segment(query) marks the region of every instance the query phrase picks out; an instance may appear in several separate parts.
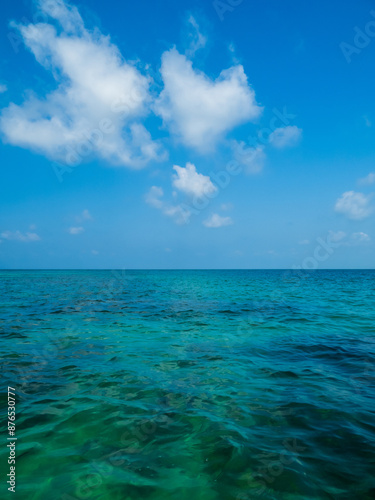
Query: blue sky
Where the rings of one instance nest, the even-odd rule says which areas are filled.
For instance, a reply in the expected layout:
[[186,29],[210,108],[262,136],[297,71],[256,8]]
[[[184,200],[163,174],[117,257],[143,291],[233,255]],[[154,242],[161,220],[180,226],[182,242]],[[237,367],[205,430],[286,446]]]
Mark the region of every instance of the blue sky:
[[22,1],[4,4],[1,24],[0,117],[2,181],[0,188],[0,268],[374,268],[375,173],[374,156],[375,107],[374,101],[375,9],[373,2],[305,1],[200,0],[123,2],[90,0],[68,4],[60,0]]

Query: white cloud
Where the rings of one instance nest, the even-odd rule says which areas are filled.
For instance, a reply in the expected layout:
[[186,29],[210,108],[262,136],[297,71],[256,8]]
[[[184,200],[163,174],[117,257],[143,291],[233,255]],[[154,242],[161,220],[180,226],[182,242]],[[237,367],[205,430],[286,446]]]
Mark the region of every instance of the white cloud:
[[356,246],[365,243],[369,242],[371,239],[369,235],[363,232],[357,232],[350,234],[352,235],[348,235],[343,231],[332,231],[332,230],[328,232],[328,237],[329,241],[348,247],[352,246]]
[[18,230],[16,231],[5,231],[0,234],[0,237],[7,240],[11,240],[25,242],[39,241],[40,239],[39,235],[33,232],[29,232],[23,233]]
[[366,195],[359,192],[349,191],[344,193],[336,202],[335,207],[335,211],[345,215],[349,218],[355,220],[359,220],[363,219],[367,217],[371,214],[373,210],[370,204],[371,199],[373,195]]
[[7,142],[32,150],[69,165],[79,164],[83,158],[92,152],[110,163],[137,168],[144,166],[150,160],[163,160],[167,156],[158,143],[153,141],[149,133],[139,121],[147,114],[151,98],[149,91],[149,80],[132,65],[124,60],[117,47],[97,29],[90,31],[86,29],[77,9],[59,1],[40,0],[40,10],[55,19],[62,29],[57,30],[52,22],[23,25],[14,25],[19,31],[26,45],[40,64],[50,71],[57,83],[57,89],[39,98],[31,93],[22,105],[11,104],[3,111],[0,121],[0,127]]
[[369,173],[366,177],[359,179],[358,182],[361,185],[371,185],[375,183],[375,173]]
[[155,208],[159,209],[165,215],[172,218],[177,224],[183,224],[188,223],[191,215],[191,212],[188,207],[183,204],[172,205],[166,202],[162,199],[164,195],[163,189],[157,186],[152,186],[149,192],[146,194],[145,199],[146,203]]
[[251,147],[246,147],[245,142],[233,140],[231,142],[231,146],[234,157],[234,159],[242,165],[245,169],[246,173],[253,174],[259,173],[263,168],[266,156],[264,150],[263,146]]
[[346,233],[342,231],[334,231],[330,230],[328,233],[328,237],[330,241],[334,242],[338,242],[341,241],[347,237]]
[[7,85],[3,84],[0,84],[0,93],[3,93],[7,91],[8,89]]
[[234,206],[230,203],[223,203],[222,205],[221,203],[220,209],[224,211],[228,211],[232,209],[233,207]]
[[88,209],[84,209],[82,213],[82,217],[86,220],[91,220],[92,218],[92,217]]
[[62,0],[55,0],[51,1],[47,0],[39,0],[38,2],[39,6],[44,13],[55,19],[59,21],[62,27],[67,33],[71,34],[80,33],[84,32],[84,24],[82,19],[79,13],[77,8],[66,3]]
[[351,238],[352,242],[356,244],[369,242],[371,239],[369,235],[363,232],[356,232],[351,235]]
[[299,245],[309,245],[310,243],[311,242],[307,239],[305,239],[300,241],[299,240]]
[[277,148],[281,149],[283,148],[290,147],[294,146],[298,144],[302,136],[302,130],[296,126],[287,126],[285,127],[277,128],[270,134],[269,139],[270,144]]
[[146,194],[145,199],[146,203],[156,208],[161,209],[163,206],[163,201],[160,199],[163,197],[164,193],[162,188],[156,186],[152,186],[149,192]]
[[216,228],[226,226],[233,224],[231,217],[223,217],[215,213],[214,213],[204,221],[203,220],[203,225],[204,225],[209,228]]
[[68,230],[69,234],[74,235],[80,234],[80,233],[84,232],[84,228],[82,227],[70,227]]
[[206,176],[197,172],[195,166],[191,163],[187,163],[185,168],[176,165],[172,168],[177,172],[173,177],[173,186],[177,189],[191,196],[199,198],[209,195],[217,191],[217,187],[212,182],[209,176]]
[[84,209],[80,215],[75,218],[77,222],[82,223],[83,221],[92,220],[92,216],[88,209]]
[[338,242],[344,240],[347,236],[345,232],[341,231],[331,231],[333,230],[329,231],[329,237],[330,241],[334,242]]
[[218,79],[212,80],[204,73],[193,68],[190,60],[173,48],[162,55],[162,61],[161,72],[164,84],[164,88],[155,106],[156,113],[160,115],[167,126],[187,145],[202,151],[212,150],[218,140],[235,127],[243,123],[254,120],[260,115],[262,109],[255,100],[255,93],[249,85],[242,66],[238,65],[222,71]]
[[92,250],[91,252],[93,255],[97,255],[100,253],[96,250]]
[[186,53],[191,58],[199,49],[204,48],[207,42],[207,38],[200,32],[199,26],[195,18],[190,14],[188,21],[192,28],[191,32],[189,34],[190,42],[190,46]]

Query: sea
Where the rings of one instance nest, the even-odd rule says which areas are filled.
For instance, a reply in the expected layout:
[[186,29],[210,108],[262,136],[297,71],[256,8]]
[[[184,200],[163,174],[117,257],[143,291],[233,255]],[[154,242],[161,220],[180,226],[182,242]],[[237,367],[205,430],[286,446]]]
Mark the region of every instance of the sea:
[[[0,415],[3,439],[0,449],[1,497],[31,500],[321,500],[374,500],[375,494],[375,270],[154,270],[0,271],[0,334],[1,376]],[[16,443],[16,494],[8,492],[9,442]],[[8,386],[15,395],[15,419],[8,423]],[[14,429],[11,439],[6,427]]]

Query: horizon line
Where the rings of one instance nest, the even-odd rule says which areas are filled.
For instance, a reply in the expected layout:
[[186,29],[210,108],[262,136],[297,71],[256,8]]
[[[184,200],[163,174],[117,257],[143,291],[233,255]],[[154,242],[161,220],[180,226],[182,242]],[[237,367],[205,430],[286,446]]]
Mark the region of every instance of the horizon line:
[[375,268],[326,268],[314,269],[292,268],[0,268],[0,272],[3,271],[125,271],[123,270],[130,271],[305,271],[309,272],[322,271],[374,271]]

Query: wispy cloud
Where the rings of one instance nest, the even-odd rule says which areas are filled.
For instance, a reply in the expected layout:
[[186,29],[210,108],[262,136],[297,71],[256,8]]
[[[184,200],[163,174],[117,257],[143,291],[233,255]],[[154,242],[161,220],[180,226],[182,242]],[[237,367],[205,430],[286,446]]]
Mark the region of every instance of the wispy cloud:
[[7,240],[11,240],[23,242],[33,242],[38,241],[41,239],[39,235],[38,234],[34,232],[30,232],[22,233],[22,232],[18,230],[14,231],[10,231],[9,230],[2,232],[0,235],[1,238]]
[[163,202],[161,198],[165,195],[163,189],[157,186],[152,186],[149,192],[146,194],[145,199],[146,203],[147,203],[155,208],[161,209],[162,208],[164,203]]
[[89,210],[87,209],[85,209],[75,218],[78,223],[81,223],[85,221],[92,220],[93,218]]
[[82,215],[81,215],[84,220],[91,220],[92,218],[92,217],[88,209],[84,209],[86,210],[83,210]]
[[277,128],[270,134],[269,139],[270,144],[276,148],[281,149],[296,146],[300,141],[302,137],[302,129],[295,126],[287,126],[285,127]]
[[188,19],[188,23],[190,28],[189,37],[190,44],[188,49],[186,52],[187,56],[190,57],[194,56],[196,52],[200,49],[205,47],[207,42],[207,37],[202,34],[200,30],[199,26],[194,16],[190,15]]
[[370,236],[366,233],[362,232],[355,232],[349,235],[343,231],[336,231],[330,230],[328,233],[328,240],[340,246],[356,246],[370,242],[371,240]]
[[336,243],[341,241],[347,237],[346,233],[342,231],[336,231],[330,230],[328,233],[329,240]]
[[230,203],[223,203],[222,205],[221,203],[220,209],[224,211],[228,211],[232,209],[233,207],[234,206]]
[[359,179],[358,182],[359,185],[371,185],[375,183],[375,173],[371,172],[373,173],[369,173],[366,177],[362,178]]
[[69,234],[73,235],[77,235],[82,233],[83,231],[84,233],[84,228],[80,226],[78,227],[70,227],[68,230]]
[[183,224],[188,222],[190,218],[191,214],[190,210],[182,204],[176,204],[174,205],[167,202],[163,199],[164,195],[163,189],[157,186],[152,186],[148,193],[146,194],[145,199],[146,203],[153,207],[158,209],[165,215],[172,218],[177,224]]
[[369,216],[373,212],[373,208],[369,205],[373,195],[366,195],[359,192],[349,191],[344,193],[336,202],[335,207],[335,211],[342,214],[346,216],[350,219],[357,220],[361,220]]
[[356,232],[351,235],[351,242],[353,242],[355,244],[366,243],[370,241],[371,239],[369,235],[363,232]]
[[241,141],[231,140],[231,147],[234,158],[240,165],[244,167],[245,172],[249,174],[256,174],[262,171],[266,157],[264,150],[264,146],[260,145],[253,147],[246,147],[245,142]]
[[367,116],[363,116],[363,118],[365,122],[366,127],[371,127],[372,125],[372,124],[368,117]]
[[205,220],[203,221],[203,225],[209,228],[217,228],[230,225],[233,224],[231,217],[223,217],[216,213],[214,213],[209,217]]
[[7,91],[8,89],[7,85],[5,84],[1,84],[0,82],[0,93],[3,93]]

